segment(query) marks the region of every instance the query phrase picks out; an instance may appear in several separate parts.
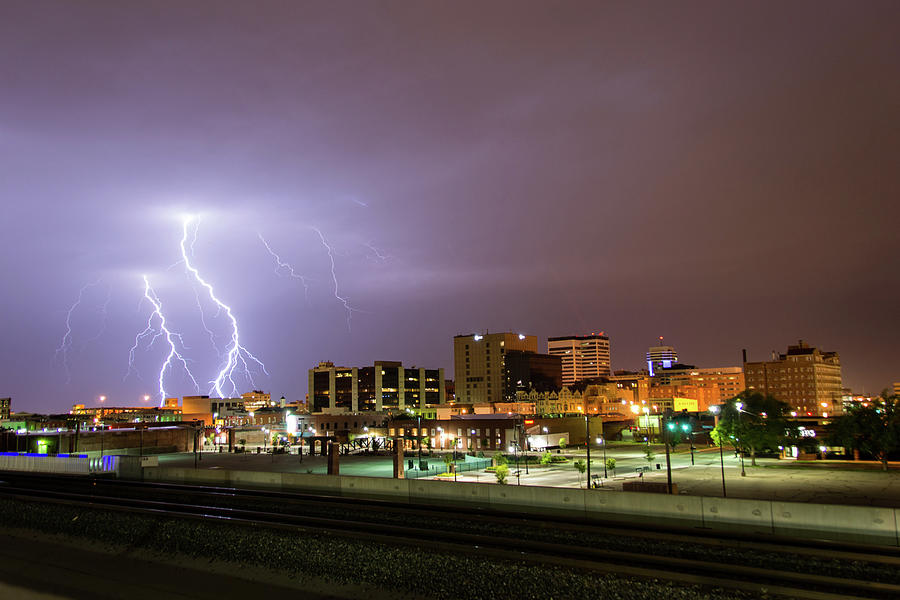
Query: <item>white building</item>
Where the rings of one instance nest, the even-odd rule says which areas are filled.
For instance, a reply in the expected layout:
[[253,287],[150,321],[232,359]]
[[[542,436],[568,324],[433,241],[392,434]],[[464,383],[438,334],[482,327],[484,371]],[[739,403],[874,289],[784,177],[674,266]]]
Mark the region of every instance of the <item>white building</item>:
[[611,374],[610,361],[610,347],[609,338],[602,333],[580,336],[552,337],[548,339],[548,354],[558,356],[562,359],[562,381],[564,385]]

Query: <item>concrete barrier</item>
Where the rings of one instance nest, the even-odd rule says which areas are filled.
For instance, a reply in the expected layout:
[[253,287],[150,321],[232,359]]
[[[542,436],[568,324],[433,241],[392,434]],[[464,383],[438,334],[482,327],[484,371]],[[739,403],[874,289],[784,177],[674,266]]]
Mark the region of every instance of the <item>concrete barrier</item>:
[[254,489],[277,490],[282,490],[282,473],[276,472],[234,471],[225,471],[225,475],[230,475],[229,480],[230,484],[235,487],[242,487]]
[[337,496],[341,494],[341,477],[337,476],[306,474],[282,473],[282,489],[285,491],[307,491],[313,493],[318,493]]
[[618,492],[592,491],[585,496],[586,516],[596,519],[629,522],[638,522],[644,524],[666,524],[678,526],[703,527],[703,511],[700,497],[682,495],[674,496],[645,492]]
[[727,498],[701,497],[703,526],[713,529],[732,529],[739,525],[742,531],[772,534],[773,530],[772,503],[768,501]]
[[483,484],[472,485],[487,485],[491,507],[495,509],[540,514],[558,515],[572,517],[585,517],[585,490],[569,488]]
[[336,476],[335,478],[340,485],[340,495],[350,497],[360,497],[395,501],[405,503],[409,501],[409,488],[411,481],[404,479],[400,479],[356,476]]
[[413,504],[434,504],[482,507],[541,515],[585,516],[591,518],[629,523],[673,525],[719,529],[898,546],[900,541],[900,509],[857,506],[830,505],[630,492],[620,492],[580,489],[362,477],[177,468],[149,467],[144,469],[145,480],[166,482],[319,493],[339,496],[382,499]]
[[489,485],[467,482],[438,481],[419,479],[408,480],[408,500],[412,504],[465,505],[476,507],[490,507]]
[[791,503],[787,502],[772,502],[774,532],[778,534],[799,537],[817,537],[825,531],[829,539],[871,544],[898,545],[898,533],[896,517],[896,509],[875,507]]

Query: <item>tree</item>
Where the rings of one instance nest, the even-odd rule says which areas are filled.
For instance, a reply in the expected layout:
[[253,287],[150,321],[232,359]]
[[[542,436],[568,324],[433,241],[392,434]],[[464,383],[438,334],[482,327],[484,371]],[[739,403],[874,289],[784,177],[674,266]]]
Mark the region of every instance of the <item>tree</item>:
[[494,472],[498,484],[505,485],[507,482],[507,478],[509,471],[508,467],[505,463],[501,465],[497,466]]
[[451,466],[454,462],[454,458],[452,454],[444,454],[442,458],[447,468],[447,472],[450,472],[451,468]]
[[645,448],[644,454],[646,459],[648,463],[652,462],[655,457],[655,454],[649,445]]
[[495,463],[498,467],[503,466],[508,464],[508,460],[506,456],[501,452],[497,452],[494,456]]
[[832,440],[845,447],[864,452],[873,456],[881,462],[883,470],[887,471],[889,455],[900,448],[900,396],[883,393],[882,398],[874,401],[868,406],[859,406],[848,409],[846,414],[835,419],[829,427],[829,435]]
[[561,438],[558,443],[559,448],[561,449],[565,449],[566,447],[566,440],[563,438]]
[[550,451],[546,451],[541,455],[540,462],[541,464],[546,466],[547,465],[551,464],[552,460],[552,455]]
[[579,485],[581,481],[581,478],[584,474],[586,472],[587,464],[584,459],[579,459],[573,462],[573,466],[579,473]]
[[608,470],[613,472],[613,475],[615,475],[616,462],[616,458],[608,458],[606,461],[606,466]]
[[713,439],[719,442],[730,439],[735,448],[743,453],[749,452],[752,466],[756,465],[756,453],[762,450],[783,445],[786,438],[794,437],[795,426],[787,420],[786,416],[789,412],[789,405],[774,398],[754,391],[746,390],[723,406],[718,424],[713,433]]

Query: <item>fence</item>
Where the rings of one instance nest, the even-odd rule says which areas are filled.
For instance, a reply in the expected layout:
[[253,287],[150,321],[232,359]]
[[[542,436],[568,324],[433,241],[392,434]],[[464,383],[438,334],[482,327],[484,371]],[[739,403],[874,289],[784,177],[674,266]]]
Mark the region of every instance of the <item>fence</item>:
[[[405,470],[405,477],[409,479],[416,479],[436,476],[449,471],[449,467],[441,460],[433,459],[429,460],[423,459],[422,463],[426,463],[428,467],[424,469],[417,468],[417,464],[414,468]],[[492,460],[488,458],[476,458],[467,455],[463,461],[457,461],[453,463],[457,473],[478,470],[482,470],[491,465]]]

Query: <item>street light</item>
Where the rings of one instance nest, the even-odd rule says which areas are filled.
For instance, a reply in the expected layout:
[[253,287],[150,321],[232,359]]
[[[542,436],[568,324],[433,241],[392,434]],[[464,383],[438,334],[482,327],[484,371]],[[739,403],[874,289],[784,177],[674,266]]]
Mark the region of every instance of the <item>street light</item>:
[[687,423],[683,423],[681,427],[683,432],[689,433],[690,444],[691,462],[692,466],[696,465],[695,464],[694,454],[693,433],[691,425]]
[[674,423],[669,420],[669,414],[665,415],[666,421],[666,426],[664,429],[664,441],[666,454],[667,474],[667,492],[670,496],[672,493],[672,482],[670,458],[669,437],[669,431],[674,430]]
[[[722,482],[723,498],[726,497],[725,472],[724,467],[723,441],[721,436],[719,436],[720,464],[721,468]],[[712,406],[708,409],[713,413],[715,422],[714,425],[714,430],[718,423],[720,406]]]
[[591,469],[590,446],[590,436],[589,415],[585,412],[586,439],[586,443],[585,441],[587,452],[586,451],[587,459],[587,486],[589,490],[591,486]]
[[607,463],[607,458],[605,440],[603,437],[597,437],[597,443],[603,446],[603,450],[604,472],[604,479],[608,478]]
[[[739,429],[740,427],[741,419],[741,415],[744,404],[740,401],[735,403],[735,408],[737,409],[738,413]],[[744,477],[746,476],[744,461],[744,452],[742,447],[740,451],[741,463],[741,476]],[[738,441],[740,441],[739,438],[734,438]]]

